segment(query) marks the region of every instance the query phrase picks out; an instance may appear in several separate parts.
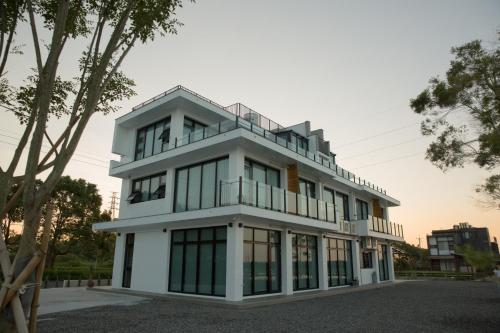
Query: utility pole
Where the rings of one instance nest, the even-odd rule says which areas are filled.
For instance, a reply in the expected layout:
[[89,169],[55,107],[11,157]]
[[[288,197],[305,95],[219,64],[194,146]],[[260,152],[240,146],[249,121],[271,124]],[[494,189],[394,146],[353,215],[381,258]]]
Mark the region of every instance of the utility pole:
[[115,218],[115,216],[117,208],[118,198],[117,196],[118,192],[112,192],[111,200],[110,204],[111,220],[112,222]]
[[421,248],[421,237],[419,237],[421,236],[417,237],[418,243],[418,248]]

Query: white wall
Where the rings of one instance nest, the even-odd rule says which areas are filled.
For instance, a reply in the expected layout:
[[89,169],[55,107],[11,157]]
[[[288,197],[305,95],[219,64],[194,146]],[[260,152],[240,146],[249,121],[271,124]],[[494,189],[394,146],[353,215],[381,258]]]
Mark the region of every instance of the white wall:
[[141,291],[161,293],[165,293],[167,284],[167,264],[168,234],[159,229],[154,231],[135,233],[132,276],[131,283],[131,289]]
[[120,233],[120,236],[117,235],[115,243],[114,256],[113,270],[112,281],[112,288],[121,288],[122,286],[123,273],[124,255],[124,251],[126,235],[125,233]]

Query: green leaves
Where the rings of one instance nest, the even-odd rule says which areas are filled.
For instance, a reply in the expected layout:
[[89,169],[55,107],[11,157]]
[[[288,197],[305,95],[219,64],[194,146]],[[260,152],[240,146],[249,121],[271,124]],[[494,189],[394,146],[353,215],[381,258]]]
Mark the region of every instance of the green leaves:
[[[474,163],[482,167],[492,169],[498,166],[500,161],[500,47],[490,51],[483,47],[480,41],[476,40],[457,47],[452,48],[451,53],[455,56],[451,63],[444,80],[434,77],[429,82],[429,86],[414,98],[410,100],[410,106],[415,113],[420,114],[426,117],[421,126],[421,133],[426,136],[435,135],[436,139],[428,148],[426,157],[434,164],[444,171],[454,167],[462,167],[467,163]],[[448,121],[449,116],[453,114],[453,119]]]

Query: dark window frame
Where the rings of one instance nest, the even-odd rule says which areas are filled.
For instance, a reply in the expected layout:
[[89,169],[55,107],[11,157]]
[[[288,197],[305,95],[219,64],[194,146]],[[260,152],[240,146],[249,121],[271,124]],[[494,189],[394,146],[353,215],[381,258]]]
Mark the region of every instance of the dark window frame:
[[[135,146],[134,155],[134,161],[141,160],[148,157],[155,155],[168,150],[168,146],[167,145],[167,149],[163,149],[163,144],[167,143],[168,144],[170,139],[170,135],[163,135],[168,129],[170,134],[171,115],[162,119],[149,124],[140,128],[136,130]],[[141,132],[143,131],[147,133],[147,130],[151,127],[153,127],[153,142],[151,148],[151,155],[145,156],[146,141],[146,134],[145,134],[144,138],[144,142],[142,144],[142,157],[138,158],[138,150],[139,152],[138,146],[139,146],[137,141]],[[156,126],[161,123],[163,123],[163,129],[160,135],[162,138],[162,147],[160,152],[155,154],[154,152],[155,148],[155,143],[157,139]],[[167,122],[170,128],[164,129]]]
[[389,273],[388,262],[389,258],[387,253],[388,247],[386,244],[378,244],[377,247],[377,254],[379,269],[379,280],[381,281],[385,281],[389,280]]
[[[365,201],[358,198],[356,198],[356,206],[357,220],[366,220],[368,219],[369,211],[369,207],[368,202]],[[358,212],[361,212],[361,216],[359,216]],[[358,209],[358,204],[361,208],[362,209]]]
[[[314,289],[319,289],[319,267],[318,246],[318,237],[313,235],[294,233],[292,233],[292,253],[295,247],[295,252],[297,257],[297,259],[294,264],[292,255],[292,265],[295,265],[295,275],[292,267],[293,290],[296,291]],[[311,287],[311,279],[307,278],[307,288],[299,288],[299,262],[298,257],[299,249],[307,249],[307,276],[310,276],[309,265],[309,237],[316,237],[316,245],[314,249],[316,254],[316,287]],[[306,246],[299,245],[298,236],[306,236]],[[293,244],[293,236],[296,236],[295,246]]]
[[[281,266],[282,261],[281,256],[281,231],[277,230],[260,228],[250,227],[245,227],[245,229],[252,229],[252,241],[244,239],[243,243],[252,244],[252,253],[251,276],[252,276],[251,293],[249,294],[245,294],[243,289],[243,296],[248,296],[277,293],[280,293],[282,289],[282,285],[281,281],[282,277]],[[267,276],[267,290],[262,292],[255,292],[255,244],[267,245],[267,264],[266,268]],[[271,266],[271,252],[273,247],[276,247],[278,250],[278,278],[277,276],[278,284],[278,289],[273,291],[272,287]],[[255,230],[259,230],[266,231],[267,235],[267,242],[259,241],[255,241]],[[279,237],[279,241],[274,243],[270,241],[270,231],[278,233]]]
[[250,158],[245,157],[244,166],[245,169],[247,161],[250,165],[250,180],[253,180],[253,164],[256,164],[264,168],[266,176],[265,175],[266,180],[265,184],[269,186],[268,175],[268,170],[270,170],[277,171],[278,175],[278,184],[276,187],[280,188],[281,186],[281,171],[277,168],[272,167],[260,162]]
[[366,251],[362,252],[362,268],[365,269],[372,269],[373,267],[372,252],[370,251]]
[[[339,238],[327,237],[327,255],[328,283],[329,287],[335,287],[339,286],[352,285],[354,277],[353,273],[353,263],[352,248],[352,244],[351,240],[341,239]],[[343,242],[344,246],[343,248],[345,255],[344,259],[346,263],[346,269],[345,273],[346,275],[342,284],[341,281],[340,273],[337,280],[338,284],[333,286],[332,282],[331,267],[330,262],[332,261],[330,255],[330,250],[335,250],[337,253],[337,259],[336,263],[337,268],[337,272],[340,272],[339,253],[339,249],[342,249],[338,245],[339,240]],[[330,247],[330,239],[335,240],[336,247]],[[351,277],[351,281],[348,281],[348,270],[350,271]],[[347,250],[350,254],[350,262],[346,259],[348,259]]]
[[306,196],[306,197],[316,199],[318,195],[316,185],[316,183],[307,179],[300,177],[299,178],[299,192],[300,192],[300,183],[301,181],[305,183],[306,185],[306,192],[307,192],[308,187],[307,185],[309,185],[309,189],[311,188],[311,184],[314,191],[314,196],[309,195],[308,193],[299,193],[300,194]]
[[342,192],[336,191],[335,192],[336,196],[341,197],[342,197],[343,208],[344,212],[344,221],[350,221],[351,216],[350,218],[349,199],[349,195],[346,194]]
[[[215,282],[216,262],[215,257],[217,244],[226,244],[226,261],[224,264],[227,273],[227,226],[223,225],[224,226],[215,226],[200,228],[178,229],[171,231],[170,239],[169,272],[169,282],[168,291],[171,292],[198,295],[202,295],[220,297],[225,297],[226,293],[224,289],[224,294],[215,294]],[[211,280],[211,293],[202,293],[198,292],[200,285],[199,281],[200,263],[200,249],[202,244],[212,244],[212,257]],[[197,257],[196,268],[196,292],[188,292],[184,291],[185,287],[186,276],[185,272],[186,268],[186,244],[196,244]],[[174,245],[178,245],[181,244],[183,248],[182,253],[182,268],[181,291],[176,290],[172,290],[171,286],[172,282],[172,261],[173,257],[172,254]],[[201,237],[202,231],[207,229],[212,229],[212,240],[202,240]],[[197,230],[197,240],[193,241],[192,240],[188,241],[187,236],[188,232],[193,230]],[[226,233],[225,240],[217,239],[217,229],[224,229]],[[174,233],[183,231],[183,241],[174,241]],[[224,284],[227,285],[227,279]]]
[[[132,182],[132,189],[131,193],[127,199],[131,205],[132,204],[149,201],[163,199],[167,196],[166,195],[166,172],[161,172],[163,173],[159,173],[135,179]],[[142,195],[142,181],[146,180],[149,179],[148,200],[143,200]],[[157,189],[154,189],[154,192],[152,192],[151,185],[151,180],[157,177],[159,178],[159,184]],[[157,198],[152,198],[153,194],[159,191],[162,186],[163,188],[163,192],[160,191],[159,193],[163,193],[162,197],[158,196]],[[140,183],[141,190],[137,191],[136,189],[136,183]],[[162,178],[165,179],[164,183],[161,182]],[[136,201],[138,195],[140,199]]]
[[[193,133],[196,129],[196,125],[200,125],[201,127],[206,128],[209,126],[199,121],[194,119],[187,116],[184,116],[183,123],[183,135],[185,135],[184,130],[186,128],[190,128],[190,132],[188,133]],[[189,121],[190,121],[194,124],[191,126],[186,126],[186,120]]]
[[[135,242],[135,233],[127,233],[125,237],[124,263],[123,267],[122,286],[124,288],[130,288],[131,284],[132,273],[133,265],[133,257]],[[127,264],[130,259],[130,265]]]
[[[180,212],[191,211],[188,209],[189,191],[189,176],[190,174],[189,169],[201,166],[200,187],[199,200],[198,209],[193,210],[199,210],[204,209],[202,208],[203,184],[203,165],[215,162],[215,176],[214,183],[215,181],[214,194],[214,207],[204,208],[206,209],[217,207],[218,195],[217,195],[220,190],[220,185],[217,181],[218,169],[218,162],[227,159],[229,164],[229,154],[221,157],[192,164],[178,168],[175,171],[174,187],[173,210],[175,212]],[[186,184],[185,205],[185,210],[177,210],[178,182],[179,172],[183,170],[187,170]]]

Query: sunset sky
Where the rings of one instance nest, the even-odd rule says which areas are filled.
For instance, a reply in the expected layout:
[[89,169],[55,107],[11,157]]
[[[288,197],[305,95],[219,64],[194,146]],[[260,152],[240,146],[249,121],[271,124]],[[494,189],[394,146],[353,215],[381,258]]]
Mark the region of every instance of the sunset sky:
[[[486,47],[493,47],[500,27],[500,1],[272,1],[198,0],[196,4],[186,3],[177,16],[185,25],[179,29],[179,35],[159,38],[149,45],[136,47],[123,65],[123,69],[136,83],[137,96],[120,103],[121,109],[117,114],[95,117],[90,123],[73,161],[68,166],[66,174],[97,183],[108,208],[112,191],[120,191],[120,180],[107,176],[109,159],[119,159],[111,153],[114,118],[130,111],[133,106],[176,85],[181,84],[223,105],[240,102],[286,127],[310,119],[312,129],[323,128],[339,165],[386,189],[388,194],[400,200],[401,207],[390,209],[390,220],[404,225],[406,242],[426,246],[425,235],[435,229],[448,228],[457,223],[466,221],[475,226],[488,226],[491,236],[500,237],[500,210],[488,210],[479,205],[474,187],[482,182],[489,173],[474,166],[442,172],[423,157],[430,139],[421,137],[418,126],[423,117],[413,114],[409,107],[409,100],[423,90],[432,76],[445,74],[451,59],[450,48],[477,39],[483,40]],[[5,167],[23,130],[12,115],[2,112],[0,116],[0,164]],[[25,26],[17,38],[18,44],[24,44],[24,55],[10,58],[10,78],[17,83],[27,76],[35,65],[29,33]],[[75,41],[62,55],[61,72],[67,78],[73,78],[80,49]],[[61,127],[57,122],[51,130],[55,134]]]

